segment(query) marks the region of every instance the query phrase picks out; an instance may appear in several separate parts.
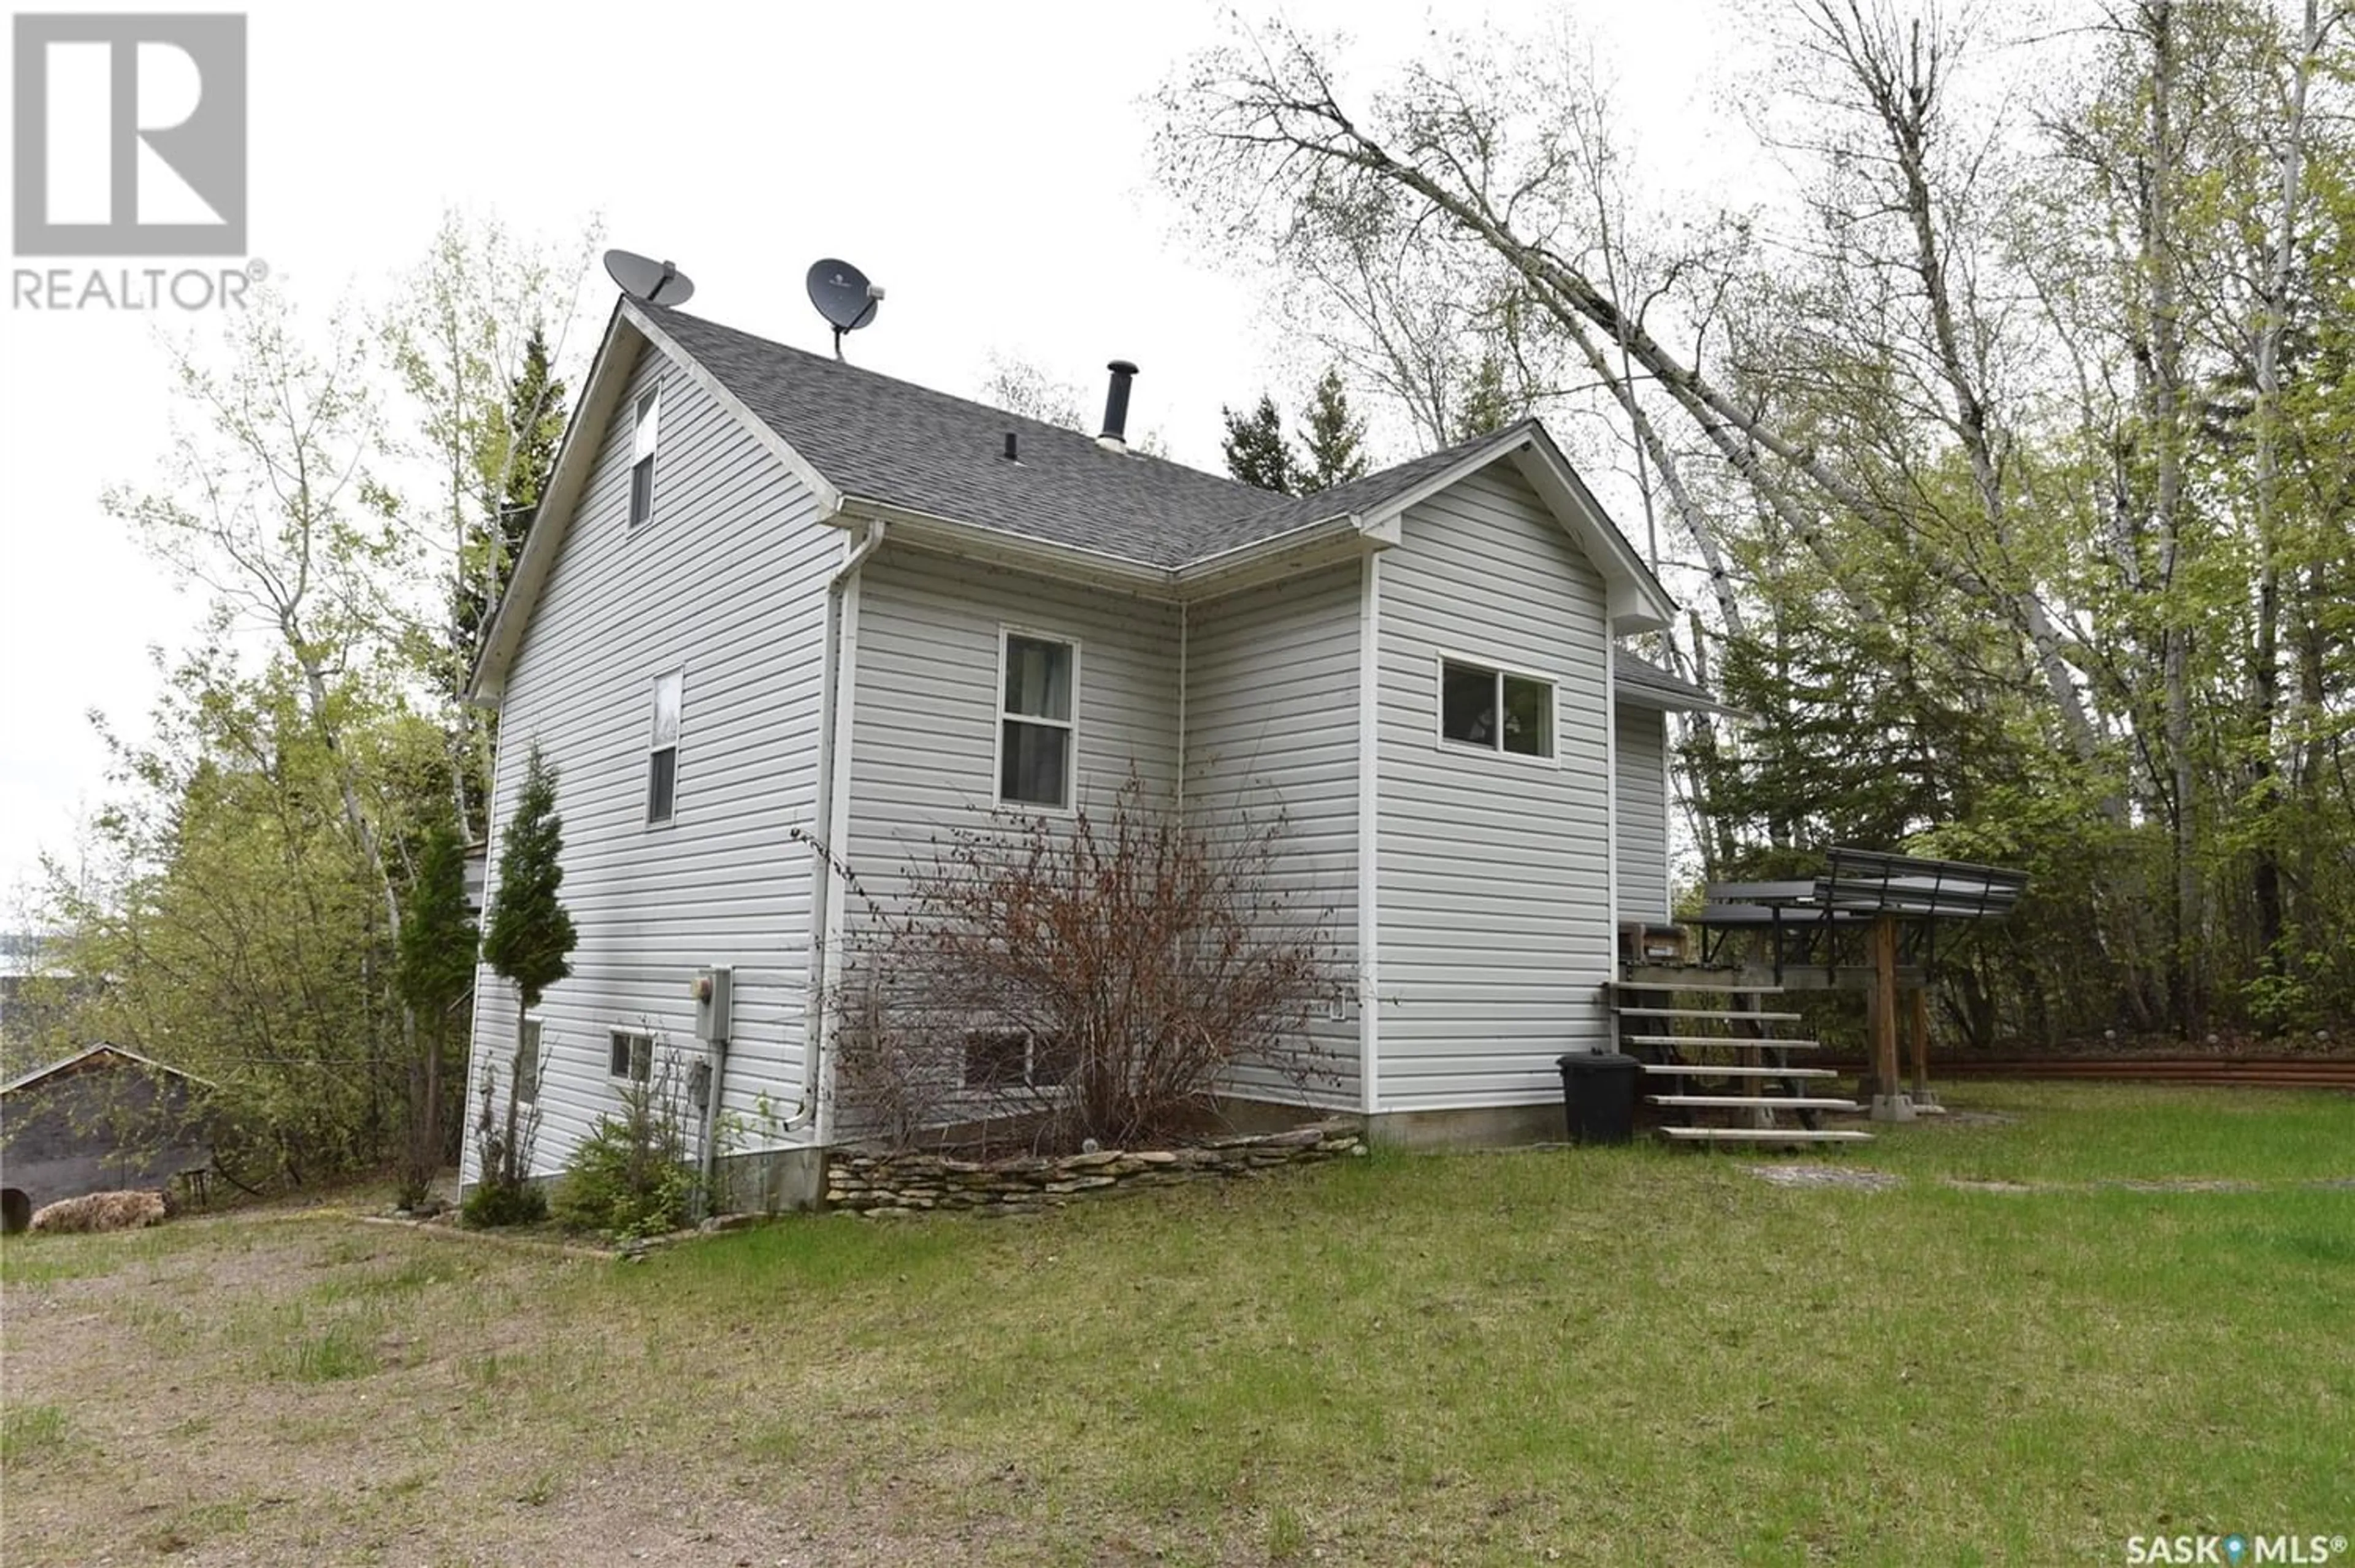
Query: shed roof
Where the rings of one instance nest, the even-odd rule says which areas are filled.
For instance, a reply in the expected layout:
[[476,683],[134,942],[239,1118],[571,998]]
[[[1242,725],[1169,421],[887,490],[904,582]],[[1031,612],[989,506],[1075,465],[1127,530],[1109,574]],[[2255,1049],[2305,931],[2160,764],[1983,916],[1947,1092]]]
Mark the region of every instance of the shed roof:
[[14,1092],[87,1063],[102,1055],[112,1056],[126,1063],[141,1065],[209,1087],[216,1087],[211,1082],[129,1049],[108,1042],[98,1042],[20,1075],[0,1085],[0,1095]]

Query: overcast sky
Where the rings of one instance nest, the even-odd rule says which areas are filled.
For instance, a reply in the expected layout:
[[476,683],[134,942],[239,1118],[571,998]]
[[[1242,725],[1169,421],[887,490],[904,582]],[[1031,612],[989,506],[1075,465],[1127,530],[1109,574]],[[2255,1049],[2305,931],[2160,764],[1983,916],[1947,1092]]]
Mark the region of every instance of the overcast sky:
[[[803,291],[805,267],[822,255],[851,259],[890,293],[875,325],[852,340],[852,357],[882,372],[969,396],[980,389],[992,352],[1021,357],[1100,400],[1103,362],[1117,355],[1141,364],[1131,430],[1159,432],[1179,461],[1218,467],[1218,407],[1288,385],[1287,358],[1259,289],[1188,254],[1151,174],[1152,112],[1142,101],[1182,57],[1229,34],[1224,9],[1202,0],[1057,5],[788,5],[408,4],[381,7],[268,0],[250,6],[250,249],[308,309],[385,296],[384,278],[417,261],[446,208],[495,213],[514,229],[555,239],[601,214],[611,243],[676,259],[698,282],[694,312],[811,349],[828,341]],[[48,313],[0,309],[0,894],[32,876],[40,851],[70,852],[77,819],[105,797],[105,756],[87,712],[139,735],[157,685],[146,649],[184,644],[201,612],[100,507],[102,489],[148,478],[167,443],[172,414],[157,333],[203,327],[187,314]],[[1707,79],[1724,19],[1712,0],[1441,8],[1295,0],[1282,14],[1309,30],[1348,29],[1359,78],[1370,81],[1442,27],[1526,32],[1564,14],[1598,44],[1648,166],[1685,176],[1711,158]]]

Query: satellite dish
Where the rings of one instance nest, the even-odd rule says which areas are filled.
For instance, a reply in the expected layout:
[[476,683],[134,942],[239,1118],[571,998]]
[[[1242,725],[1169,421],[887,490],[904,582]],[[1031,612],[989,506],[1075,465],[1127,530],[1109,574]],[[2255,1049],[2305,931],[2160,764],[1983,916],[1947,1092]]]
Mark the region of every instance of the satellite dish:
[[872,284],[859,269],[847,262],[826,258],[814,264],[807,274],[807,290],[813,304],[833,328],[837,357],[840,358],[842,336],[869,324],[886,293],[881,287]]
[[656,261],[627,251],[615,249],[606,251],[603,262],[610,276],[625,295],[646,303],[669,306],[684,304],[693,294],[695,284],[668,261]]

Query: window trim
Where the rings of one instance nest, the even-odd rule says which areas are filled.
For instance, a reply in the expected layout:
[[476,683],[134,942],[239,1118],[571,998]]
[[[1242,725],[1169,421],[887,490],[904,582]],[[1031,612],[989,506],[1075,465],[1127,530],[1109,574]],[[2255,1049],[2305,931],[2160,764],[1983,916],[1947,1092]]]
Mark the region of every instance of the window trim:
[[[652,1083],[655,1038],[652,1030],[617,1027],[608,1029],[608,1051],[605,1077],[609,1084],[646,1084]],[[628,1072],[617,1074],[613,1070],[615,1048],[625,1040],[631,1041]],[[643,1041],[645,1047],[643,1055],[638,1051],[637,1043]],[[637,1070],[642,1063],[645,1070],[642,1074]]]
[[[627,527],[632,533],[653,523],[655,511],[655,480],[657,476],[662,387],[658,381],[634,401],[633,453],[628,469]],[[643,468],[645,475],[645,510],[643,516],[638,513],[638,475]]]
[[[1483,655],[1459,650],[1439,649],[1433,654],[1433,740],[1435,750],[1455,755],[1499,758],[1519,764],[1559,770],[1561,765],[1561,682],[1557,676]],[[1496,746],[1483,746],[1453,739],[1444,734],[1446,667],[1450,663],[1487,670],[1498,680],[1497,705],[1500,715],[1503,708],[1502,679],[1509,677],[1543,684],[1551,695],[1548,751],[1541,755],[1510,751],[1503,747],[1501,726]]]
[[[645,748],[646,766],[644,796],[644,827],[650,829],[674,827],[678,819],[678,756],[684,738],[684,663],[654,672],[649,682],[649,725]],[[662,682],[675,678],[678,684],[677,732],[666,746],[659,743],[657,728]],[[655,816],[655,758],[666,750],[671,753],[670,807],[667,816]]]
[[[1000,622],[997,628],[997,646],[992,701],[991,798],[994,807],[1064,817],[1076,815],[1079,777],[1080,723],[1082,711],[1083,647],[1080,637],[1017,623]],[[1066,645],[1071,651],[1071,717],[1065,720],[1010,713],[1007,708],[1006,682],[1011,637],[1016,636]],[[1003,795],[1004,742],[1008,721],[1063,728],[1068,737],[1065,755],[1064,804],[1058,805],[1007,799]]]

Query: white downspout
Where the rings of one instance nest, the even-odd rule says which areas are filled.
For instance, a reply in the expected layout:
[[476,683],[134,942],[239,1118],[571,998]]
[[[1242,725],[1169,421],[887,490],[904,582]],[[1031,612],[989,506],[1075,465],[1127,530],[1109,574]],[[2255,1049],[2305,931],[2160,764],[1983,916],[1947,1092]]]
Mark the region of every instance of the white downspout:
[[1177,719],[1178,740],[1176,803],[1178,819],[1182,824],[1187,818],[1187,765],[1190,739],[1188,724],[1189,615],[1188,602],[1181,600],[1178,605],[1180,622],[1178,668]]
[[1369,550],[1363,558],[1359,614],[1358,790],[1358,944],[1361,1108],[1369,1118],[1380,1112],[1380,930],[1379,906],[1380,783],[1380,551]]
[[[1617,742],[1618,715],[1615,676],[1616,643],[1606,605],[1602,636],[1604,681],[1604,730],[1605,770],[1606,855],[1605,880],[1607,908],[1604,924],[1604,982],[1619,979],[1620,876],[1619,872],[1620,834],[1619,795],[1621,784]],[[1617,1049],[1608,1009],[1604,1016],[1604,1043],[1589,1048],[1599,1051]]]
[[[838,894],[833,863],[845,850],[837,839],[837,818],[847,803],[847,727],[855,701],[855,682],[845,681],[855,656],[855,602],[847,603],[859,570],[883,543],[888,525],[877,518],[865,523],[857,544],[850,547],[827,586],[825,666],[813,825],[814,852],[810,909],[810,954],[805,1010],[804,1068],[800,1103],[781,1126],[784,1132],[796,1132],[815,1123],[821,1101],[823,1058],[831,1031],[826,1000],[834,985]],[[844,695],[847,683],[854,686],[847,700]]]

